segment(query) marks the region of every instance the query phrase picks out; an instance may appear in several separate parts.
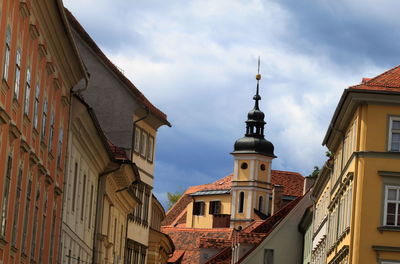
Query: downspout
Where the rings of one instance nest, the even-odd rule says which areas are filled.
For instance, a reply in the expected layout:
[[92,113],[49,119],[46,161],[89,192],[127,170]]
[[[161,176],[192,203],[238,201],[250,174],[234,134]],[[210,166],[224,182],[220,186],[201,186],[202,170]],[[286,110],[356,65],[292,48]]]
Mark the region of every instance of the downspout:
[[98,255],[97,250],[96,244],[97,240],[96,241],[97,235],[97,230],[99,226],[102,219],[100,212],[103,205],[100,189],[100,186],[103,190],[103,186],[101,186],[101,181],[106,178],[103,176],[106,176],[121,169],[122,164],[119,164],[118,167],[108,170],[105,171],[99,174],[98,180],[97,191],[97,202],[95,218],[95,224],[93,238],[93,247],[92,264],[96,263],[96,256]]

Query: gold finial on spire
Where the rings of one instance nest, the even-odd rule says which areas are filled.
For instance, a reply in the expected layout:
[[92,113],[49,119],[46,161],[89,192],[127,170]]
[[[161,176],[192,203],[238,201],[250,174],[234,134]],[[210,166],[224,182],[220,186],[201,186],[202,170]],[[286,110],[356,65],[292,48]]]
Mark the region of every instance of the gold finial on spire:
[[258,62],[258,72],[256,76],[256,80],[259,81],[261,79],[261,75],[259,71],[260,69],[260,57],[259,55]]

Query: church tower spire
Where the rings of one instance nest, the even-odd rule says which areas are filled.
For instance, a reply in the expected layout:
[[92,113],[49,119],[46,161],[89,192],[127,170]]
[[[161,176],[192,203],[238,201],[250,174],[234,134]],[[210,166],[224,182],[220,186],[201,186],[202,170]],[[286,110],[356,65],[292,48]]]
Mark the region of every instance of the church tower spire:
[[234,171],[232,180],[231,195],[231,227],[245,227],[251,223],[256,217],[256,215],[266,217],[270,212],[270,208],[269,203],[272,191],[271,180],[271,167],[272,159],[277,158],[274,154],[274,145],[264,138],[264,127],[266,123],[264,120],[265,114],[259,109],[259,101],[261,100],[260,91],[260,82],[261,78],[260,69],[260,59],[258,59],[258,72],[256,76],[257,84],[256,89],[256,93],[253,97],[254,102],[254,107],[248,114],[246,124],[246,131],[244,137],[237,140],[234,145],[234,151],[231,153],[234,157]]
[[265,139],[264,134],[264,127],[266,123],[264,120],[265,115],[259,108],[259,101],[261,100],[261,96],[259,94],[259,83],[261,78],[261,74],[259,73],[260,65],[260,57],[258,63],[258,72],[256,76],[257,83],[256,90],[256,94],[252,97],[255,102],[254,108],[248,113],[248,118],[246,122],[246,132],[244,137],[236,141],[234,146],[234,150],[231,154],[242,153],[255,153],[263,155],[272,157],[276,157],[274,154],[274,147],[272,143]]

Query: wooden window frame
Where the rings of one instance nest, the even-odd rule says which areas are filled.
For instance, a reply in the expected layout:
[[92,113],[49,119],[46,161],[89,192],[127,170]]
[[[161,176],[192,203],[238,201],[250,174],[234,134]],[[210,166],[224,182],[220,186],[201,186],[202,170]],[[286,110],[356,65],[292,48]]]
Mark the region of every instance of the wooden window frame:
[[203,201],[195,201],[193,204],[193,215],[202,216],[204,216],[205,206],[205,202]]
[[213,200],[215,201],[210,201],[209,204],[209,214],[212,215],[216,215],[221,214],[221,201],[219,200]]

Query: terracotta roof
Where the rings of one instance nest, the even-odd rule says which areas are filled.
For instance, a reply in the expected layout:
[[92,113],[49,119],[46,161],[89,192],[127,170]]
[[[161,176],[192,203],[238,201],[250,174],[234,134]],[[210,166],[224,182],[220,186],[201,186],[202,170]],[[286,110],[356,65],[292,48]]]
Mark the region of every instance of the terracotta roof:
[[114,72],[118,77],[127,87],[131,89],[132,92],[135,96],[143,105],[149,109],[151,113],[155,115],[160,121],[169,126],[172,126],[167,119],[167,115],[154,106],[136,87],[123,73],[119,70],[101,50],[90,36],[83,27],[72,14],[69,10],[65,9],[65,12],[69,21],[71,25],[76,31],[80,36],[97,55],[108,66],[110,70]]
[[168,263],[180,263],[182,259],[184,254],[185,254],[185,250],[176,250],[172,253],[174,254],[168,259]]
[[303,195],[304,181],[304,177],[300,174],[296,172],[282,171],[276,170],[272,170],[271,173],[271,182],[272,184],[281,185],[285,188],[283,188],[283,193],[284,195],[293,196],[301,196]]
[[113,155],[114,159],[121,161],[125,161],[129,160],[128,156],[126,155],[126,151],[122,148],[115,145],[109,140],[108,139],[108,144],[112,154]]
[[349,87],[350,91],[351,89],[364,90],[381,91],[396,92],[400,92],[400,65],[399,65],[373,78],[363,78],[363,79],[361,84]]
[[202,240],[204,244],[205,239],[209,238],[212,239],[216,239],[229,240],[231,236],[232,230],[229,228],[212,228],[208,229],[190,228],[163,227],[162,228],[162,232],[169,235],[173,241],[176,249],[177,250],[185,251],[182,259],[182,263],[186,264],[190,264],[199,263],[200,257],[200,244]]

